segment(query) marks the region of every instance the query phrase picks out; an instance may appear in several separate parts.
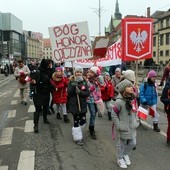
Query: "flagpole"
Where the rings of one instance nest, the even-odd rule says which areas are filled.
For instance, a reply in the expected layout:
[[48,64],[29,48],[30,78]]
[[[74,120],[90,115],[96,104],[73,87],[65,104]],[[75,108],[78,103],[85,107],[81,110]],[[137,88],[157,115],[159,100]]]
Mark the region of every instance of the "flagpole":
[[138,86],[138,60],[136,60],[136,86]]

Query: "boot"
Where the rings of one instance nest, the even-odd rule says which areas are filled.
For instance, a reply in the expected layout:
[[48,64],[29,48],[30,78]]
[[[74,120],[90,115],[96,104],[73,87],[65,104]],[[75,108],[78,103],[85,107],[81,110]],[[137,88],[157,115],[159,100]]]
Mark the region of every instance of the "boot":
[[94,126],[90,126],[89,125],[90,135],[92,139],[96,139],[96,135],[94,130]]
[[44,121],[45,124],[50,124],[50,123],[46,118]]
[[154,123],[153,126],[153,130],[156,132],[160,132],[160,129],[158,127],[158,123]]
[[38,133],[39,132],[38,125],[34,125],[34,133]]
[[108,120],[112,120],[111,113],[112,112],[108,112]]
[[64,115],[64,122],[69,123],[70,121],[67,116],[68,115]]
[[57,113],[56,119],[57,118],[58,119],[62,119],[60,113]]

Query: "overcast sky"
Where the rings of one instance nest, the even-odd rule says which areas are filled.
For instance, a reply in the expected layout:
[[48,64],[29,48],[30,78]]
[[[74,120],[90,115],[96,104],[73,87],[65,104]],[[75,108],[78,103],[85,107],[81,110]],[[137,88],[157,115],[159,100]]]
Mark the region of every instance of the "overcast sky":
[[[84,21],[88,21],[89,31],[91,36],[97,36],[99,32],[99,19],[98,14],[93,11],[98,10],[99,6],[99,0],[0,0],[0,11],[4,13],[8,12],[13,14],[17,17],[23,21],[23,29],[28,31],[39,32],[43,33],[44,38],[49,38],[48,27],[67,24]],[[147,7],[151,7],[151,14],[158,10],[168,10],[170,7],[170,0],[118,0],[119,4],[119,9],[123,17],[129,14],[133,15],[146,16],[146,11]],[[101,32],[104,36],[104,27],[108,27],[111,15],[114,15],[115,10],[115,6],[116,0],[100,0],[101,8],[102,12],[101,19]]]

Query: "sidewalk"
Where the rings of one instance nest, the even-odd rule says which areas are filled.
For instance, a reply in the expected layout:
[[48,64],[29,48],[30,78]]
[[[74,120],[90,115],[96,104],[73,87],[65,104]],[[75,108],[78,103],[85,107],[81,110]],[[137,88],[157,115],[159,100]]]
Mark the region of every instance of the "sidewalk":
[[13,74],[7,76],[7,78],[4,74],[0,74],[0,84],[2,84],[2,83],[11,79],[15,77],[14,76]]

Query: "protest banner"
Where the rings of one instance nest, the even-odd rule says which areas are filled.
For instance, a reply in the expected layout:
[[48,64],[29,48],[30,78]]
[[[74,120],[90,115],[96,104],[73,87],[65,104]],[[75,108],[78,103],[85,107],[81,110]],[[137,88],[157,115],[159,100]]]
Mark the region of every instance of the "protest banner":
[[[101,58],[94,60],[88,59],[82,60],[78,60],[74,62],[74,66],[79,66],[83,68],[89,68],[93,66],[94,65],[104,67],[108,66],[121,64],[122,60],[121,49],[121,39],[118,40],[113,44],[109,47],[108,48],[106,53],[105,58]],[[67,62],[65,64],[66,67],[71,67],[71,63]]]
[[52,53],[53,61],[57,63],[59,63],[67,61],[72,61],[82,59],[92,58],[92,50],[90,38],[88,29],[88,25],[87,22],[79,22],[77,23],[70,24],[60,25],[62,26],[49,27],[49,32],[52,48]]

